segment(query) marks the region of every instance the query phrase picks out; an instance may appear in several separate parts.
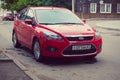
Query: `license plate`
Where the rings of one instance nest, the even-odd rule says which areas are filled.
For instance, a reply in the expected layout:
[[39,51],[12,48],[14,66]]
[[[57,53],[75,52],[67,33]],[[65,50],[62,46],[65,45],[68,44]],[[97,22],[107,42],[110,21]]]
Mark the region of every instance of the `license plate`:
[[77,46],[72,46],[72,50],[74,51],[75,50],[87,50],[91,49],[91,45],[75,45]]

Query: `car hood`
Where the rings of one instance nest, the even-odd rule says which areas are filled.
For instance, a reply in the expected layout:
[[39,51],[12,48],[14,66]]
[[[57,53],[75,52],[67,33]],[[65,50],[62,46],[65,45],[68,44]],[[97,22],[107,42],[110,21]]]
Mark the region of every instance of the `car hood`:
[[71,24],[67,24],[63,25],[65,24],[61,24],[59,25],[44,25],[45,27],[49,29],[54,31],[63,35],[74,35],[87,34],[94,34],[94,30],[89,26],[85,24],[80,25],[76,24],[76,25]]

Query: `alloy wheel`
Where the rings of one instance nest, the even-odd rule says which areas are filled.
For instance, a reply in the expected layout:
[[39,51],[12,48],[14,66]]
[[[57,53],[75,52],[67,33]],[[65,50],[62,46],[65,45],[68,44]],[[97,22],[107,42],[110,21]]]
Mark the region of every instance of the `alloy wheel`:
[[41,56],[42,58],[41,54],[39,41],[38,43],[37,39],[34,43],[33,51],[36,61],[41,61]]

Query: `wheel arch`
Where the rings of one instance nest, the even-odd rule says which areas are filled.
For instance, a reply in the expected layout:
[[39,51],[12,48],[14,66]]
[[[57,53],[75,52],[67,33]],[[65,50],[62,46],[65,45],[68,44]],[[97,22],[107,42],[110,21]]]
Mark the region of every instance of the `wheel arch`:
[[13,28],[12,37],[12,41],[15,48],[17,48],[21,47],[21,43],[19,43],[17,36],[17,35],[14,29]]
[[32,49],[31,47],[33,53],[33,48],[35,40],[38,40],[39,41],[37,36],[34,36],[32,42]]
[[32,38],[32,42],[31,40],[32,44],[32,47],[31,47],[33,50],[33,47],[35,40],[39,41],[40,46],[41,44],[40,45],[41,41],[40,41],[42,37],[42,34],[40,33],[36,35],[35,34]]

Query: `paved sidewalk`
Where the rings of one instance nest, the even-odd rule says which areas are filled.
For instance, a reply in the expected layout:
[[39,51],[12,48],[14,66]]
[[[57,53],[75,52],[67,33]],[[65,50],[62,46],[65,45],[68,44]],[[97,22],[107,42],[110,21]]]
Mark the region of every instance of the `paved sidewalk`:
[[119,30],[120,32],[120,19],[87,19],[87,24],[93,25],[99,27],[109,29],[115,30]]
[[[98,26],[104,28],[112,29],[116,29],[120,30],[120,20],[115,20],[111,21],[105,21],[103,23],[103,21],[95,24]],[[114,26],[113,27],[113,25],[114,25]]]
[[8,57],[0,50],[0,80],[32,80],[29,76],[24,73],[24,71],[23,71],[15,64],[13,60]]

